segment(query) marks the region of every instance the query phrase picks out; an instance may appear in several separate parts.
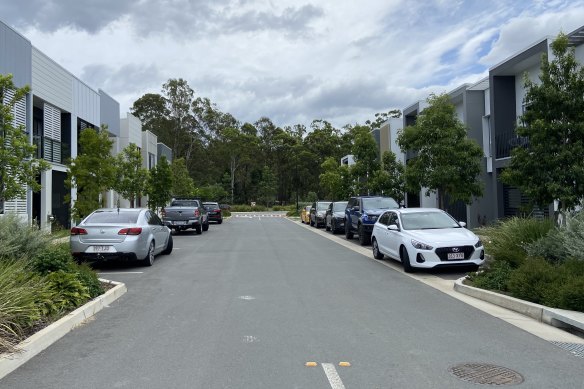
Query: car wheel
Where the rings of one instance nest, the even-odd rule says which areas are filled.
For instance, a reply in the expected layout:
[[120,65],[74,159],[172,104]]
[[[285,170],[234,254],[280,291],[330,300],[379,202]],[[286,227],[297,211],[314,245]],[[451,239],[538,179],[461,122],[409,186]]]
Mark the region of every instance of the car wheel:
[[216,223],[221,224],[222,224],[222,219],[219,219],[221,220],[217,220],[219,221]]
[[353,239],[354,234],[353,233],[350,229],[350,222],[347,222],[345,226],[345,235],[346,239]]
[[202,234],[202,227],[200,224],[195,227],[196,234]]
[[[326,231],[330,231],[331,230],[331,226],[325,221],[325,229]],[[332,225],[332,222],[331,223]]]
[[404,270],[404,272],[408,273],[412,273],[413,271],[409,258],[409,256],[406,249],[402,246],[400,249],[400,259],[401,259]]
[[333,235],[337,233],[337,229],[336,225],[334,221],[334,219],[331,220],[331,224],[330,228]]
[[361,246],[364,246],[370,244],[370,237],[364,230],[361,224],[358,227],[358,232],[359,242]]
[[312,221],[312,217],[310,220],[310,226],[314,227],[315,225],[316,224]]
[[378,260],[382,260],[384,258],[384,254],[382,254],[379,250],[378,244],[376,239],[374,237],[372,240],[372,249],[374,258]]
[[167,255],[171,253],[173,249],[173,240],[172,235],[169,235],[169,236],[165,250],[162,253],[162,254]]
[[152,266],[154,262],[154,249],[155,245],[154,240],[151,240],[149,245],[148,252],[146,256],[143,260],[143,264],[146,266]]
[[209,227],[209,223],[208,222],[204,224],[203,225],[202,230],[204,231],[208,231]]

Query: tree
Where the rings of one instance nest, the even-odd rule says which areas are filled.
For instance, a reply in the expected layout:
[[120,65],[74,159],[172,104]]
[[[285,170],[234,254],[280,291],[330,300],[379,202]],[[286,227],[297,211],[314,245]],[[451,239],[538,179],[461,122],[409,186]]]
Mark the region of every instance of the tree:
[[[76,158],[71,159],[67,166],[68,170],[65,185],[68,189],[77,188],[77,197],[72,205],[72,216],[74,220],[79,221],[96,209],[104,206],[105,202],[102,193],[112,188],[115,174],[115,160],[110,153],[113,142],[108,136],[107,127],[103,126],[99,131],[92,128],[88,128],[82,131],[79,137],[79,152]],[[72,199],[68,193],[65,198],[68,203]]]
[[397,160],[395,153],[388,151],[384,151],[382,158],[382,169],[374,173],[371,187],[374,192],[379,193],[394,198],[398,203],[402,203],[405,197],[405,180],[404,173],[405,169],[403,164]]
[[165,156],[163,155],[158,163],[150,172],[145,192],[148,197],[148,205],[151,210],[156,211],[160,208],[163,208],[172,198],[172,170]]
[[140,198],[146,191],[149,173],[147,169],[142,166],[142,157],[141,152],[136,144],[131,143],[117,155],[115,165],[116,178],[113,187],[123,198],[129,200],[131,209],[136,206],[136,200]]
[[338,160],[333,157],[330,157],[325,160],[321,166],[323,172],[320,176],[320,186],[325,190],[324,195],[325,198],[329,198],[334,201],[337,200],[343,200],[349,198],[352,194],[351,188],[352,180],[348,166],[339,164]]
[[26,196],[27,186],[36,192],[42,188],[36,180],[41,171],[46,170],[50,167],[48,163],[41,159],[34,158],[36,147],[30,143],[23,126],[16,126],[14,122],[14,108],[30,91],[30,87],[16,88],[10,74],[5,76],[0,74],[0,205],[9,200]]
[[351,171],[357,181],[358,190],[359,194],[367,194],[371,191],[370,184],[371,186],[370,178],[372,178],[375,171],[379,170],[378,155],[378,146],[370,131],[369,126],[354,126],[351,130],[354,136],[354,140],[352,150],[355,160],[355,164],[352,168]]
[[561,213],[580,204],[584,195],[584,68],[576,61],[574,48],[569,46],[567,35],[560,34],[551,45],[554,58],[549,63],[547,55],[543,54],[540,78],[541,83],[537,84],[524,77],[526,111],[521,118],[517,131],[518,136],[528,139],[524,147],[518,147],[513,150],[510,164],[501,175],[501,181],[517,187],[537,205],[549,204],[555,200],[559,200]]
[[368,120],[364,123],[369,126],[373,129],[379,128],[390,118],[400,118],[402,114],[400,110],[396,109],[387,112],[377,113],[373,116],[376,116],[374,121]]
[[185,160],[184,158],[174,159],[171,165],[172,175],[172,193],[174,197],[193,197],[195,190],[193,179],[189,175],[189,173],[186,167]]
[[415,152],[416,156],[408,161],[405,172],[406,184],[410,190],[417,191],[425,187],[427,196],[431,192],[437,192],[440,208],[445,209],[444,199],[447,194],[452,201],[462,200],[467,203],[471,202],[473,196],[481,196],[483,187],[477,177],[481,171],[482,149],[475,141],[468,138],[465,126],[456,116],[455,108],[447,94],[437,95],[432,94],[428,99],[429,106],[419,114],[416,124],[407,127],[400,132],[397,140],[400,147],[403,151],[409,150]]
[[276,177],[272,170],[269,166],[265,166],[262,170],[261,179],[258,186],[258,201],[266,204],[268,207],[270,203],[274,201],[277,191],[277,184]]

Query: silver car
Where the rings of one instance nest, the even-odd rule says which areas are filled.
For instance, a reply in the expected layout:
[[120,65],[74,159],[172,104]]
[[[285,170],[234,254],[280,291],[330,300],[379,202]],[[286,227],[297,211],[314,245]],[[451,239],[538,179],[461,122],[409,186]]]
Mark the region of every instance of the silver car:
[[170,254],[173,248],[173,243],[171,231],[154,212],[148,209],[130,208],[113,208],[111,209],[98,209],[85,218],[78,226],[71,228],[70,233],[70,244],[72,254],[76,260],[103,261],[114,259],[138,260],[148,267],[153,265],[155,254]]

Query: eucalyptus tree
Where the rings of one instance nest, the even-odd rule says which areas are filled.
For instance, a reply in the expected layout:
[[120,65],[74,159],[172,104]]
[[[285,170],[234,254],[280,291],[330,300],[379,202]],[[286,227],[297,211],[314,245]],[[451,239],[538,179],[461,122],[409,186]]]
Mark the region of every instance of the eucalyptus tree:
[[525,75],[524,80],[526,94],[524,102],[527,108],[521,119],[516,134],[528,139],[527,145],[513,149],[510,164],[501,177],[502,181],[517,187],[538,205],[545,205],[559,199],[562,213],[581,204],[584,194],[584,68],[576,59],[574,47],[570,45],[566,35],[560,34],[551,45],[553,56],[551,62],[544,53],[541,64],[540,83],[533,82]]
[[166,206],[172,198],[172,171],[169,163],[165,156],[162,156],[155,167],[151,169],[149,174],[145,193],[148,197],[148,207],[152,210],[156,211]]
[[130,202],[130,207],[134,208],[138,199],[147,191],[147,184],[149,175],[149,171],[142,166],[142,155],[140,150],[136,144],[130,143],[116,156],[115,165],[115,180],[113,184],[113,189]]
[[399,133],[397,141],[402,151],[412,150],[416,156],[408,161],[405,171],[405,178],[408,189],[414,191],[419,191],[422,187],[426,189],[426,196],[431,192],[437,192],[440,208],[444,210],[446,194],[453,201],[460,200],[470,204],[473,196],[480,196],[482,192],[482,184],[479,180],[483,150],[475,141],[467,137],[467,130],[462,122],[456,116],[455,108],[447,94],[436,95],[432,93],[427,101],[429,105],[418,116],[416,124],[406,127]]

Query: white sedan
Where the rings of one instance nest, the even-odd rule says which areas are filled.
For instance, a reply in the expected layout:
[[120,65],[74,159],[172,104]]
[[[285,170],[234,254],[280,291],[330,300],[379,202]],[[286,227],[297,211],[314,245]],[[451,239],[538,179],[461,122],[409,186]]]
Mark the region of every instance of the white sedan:
[[458,222],[447,213],[439,209],[433,208],[411,208],[407,209],[395,209],[389,210],[382,214],[374,225],[372,236],[372,244],[373,256],[377,259],[382,259],[386,255],[401,261],[406,272],[410,272],[417,268],[427,269],[440,267],[469,266],[477,267],[483,263],[485,255],[483,244],[475,234],[465,228],[466,224],[462,222]]

